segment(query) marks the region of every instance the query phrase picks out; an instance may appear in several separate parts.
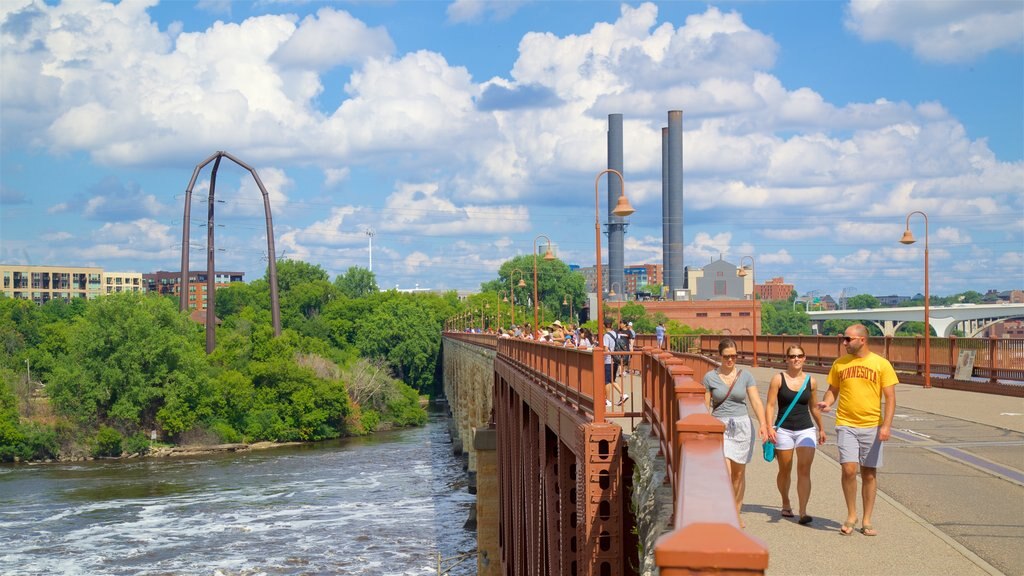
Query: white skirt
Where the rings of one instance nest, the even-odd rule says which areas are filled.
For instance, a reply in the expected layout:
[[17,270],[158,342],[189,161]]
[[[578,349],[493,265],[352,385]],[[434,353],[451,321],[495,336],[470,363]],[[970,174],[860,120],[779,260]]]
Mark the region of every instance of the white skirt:
[[752,423],[749,416],[742,417],[730,417],[718,418],[725,426],[723,449],[724,456],[728,459],[741,464],[747,464],[751,461],[754,450],[754,439],[752,431]]

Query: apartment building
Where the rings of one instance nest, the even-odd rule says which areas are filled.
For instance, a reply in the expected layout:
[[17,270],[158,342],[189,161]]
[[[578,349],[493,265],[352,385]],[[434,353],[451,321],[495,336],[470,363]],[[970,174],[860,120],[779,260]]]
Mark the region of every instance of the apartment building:
[[83,298],[92,299],[104,294],[103,287],[104,278],[102,267],[74,267],[18,265],[0,264],[0,290],[6,297],[31,300],[38,304],[43,304],[52,299],[61,299],[67,301],[73,298]]
[[787,300],[790,296],[795,287],[793,284],[786,283],[783,277],[776,277],[764,283],[755,285],[755,290],[760,300],[770,301],[779,300]]
[[143,274],[138,272],[104,272],[102,282],[104,294],[122,293],[125,292],[142,293],[146,292],[146,287],[143,280]]
[[[148,291],[162,294],[179,296],[180,289],[181,272],[160,271],[153,273],[142,274],[143,279]],[[188,301],[190,310],[206,310],[208,296],[207,291],[207,271],[189,271],[189,292]],[[215,287],[220,288],[235,282],[244,282],[244,272],[232,272],[216,271],[214,278]]]

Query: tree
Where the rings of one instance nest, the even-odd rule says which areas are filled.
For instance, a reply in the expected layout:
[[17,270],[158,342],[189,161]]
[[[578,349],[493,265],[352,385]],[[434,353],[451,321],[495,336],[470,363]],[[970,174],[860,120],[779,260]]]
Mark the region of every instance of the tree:
[[[569,308],[561,304],[568,298],[572,299],[574,309],[578,310],[586,300],[585,279],[582,274],[571,271],[565,263],[558,259],[548,260],[537,257],[537,294],[540,306],[539,318],[550,322],[556,319],[576,320],[569,318]],[[533,299],[533,255],[521,255],[504,262],[499,268],[499,274],[497,279],[482,283],[481,291],[497,294],[509,291],[510,279],[514,275],[513,284],[516,304],[527,308],[528,322],[532,323],[533,313],[530,303]],[[524,281],[526,287],[518,287],[520,276]],[[519,269],[522,274],[513,271]]]
[[368,269],[356,266],[352,266],[342,275],[337,276],[334,281],[334,286],[342,293],[350,299],[357,299],[379,291],[374,273]]
[[791,335],[811,333],[810,316],[803,310],[792,310],[792,302],[786,301],[762,302],[762,316],[761,327],[762,333],[776,335],[787,334]]
[[85,314],[74,320],[68,331],[67,353],[53,369],[48,388],[54,403],[63,412],[86,424],[113,423],[126,428],[148,428],[154,425],[166,396],[185,403],[192,414],[171,426],[178,429],[196,419],[195,410],[205,394],[208,367],[202,345],[201,326],[192,322],[168,300],[127,293],[109,295],[91,302]]
[[[320,280],[325,282],[329,281],[329,274],[319,265],[309,264],[305,262],[297,260],[282,259],[277,262],[276,266],[279,290],[286,291],[302,283]],[[269,283],[269,266],[264,277]]]
[[871,309],[880,307],[881,304],[879,300],[873,296],[866,294],[860,294],[848,298],[847,303],[847,309]]

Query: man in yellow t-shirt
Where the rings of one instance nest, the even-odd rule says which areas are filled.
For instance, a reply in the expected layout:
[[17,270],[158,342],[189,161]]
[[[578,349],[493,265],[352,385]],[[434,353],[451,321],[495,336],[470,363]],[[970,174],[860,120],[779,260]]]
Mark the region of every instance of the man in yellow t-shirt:
[[[898,379],[890,362],[868,349],[867,328],[859,323],[846,328],[843,338],[847,354],[834,362],[827,379],[829,386],[818,406],[823,411],[828,411],[837,398],[836,430],[842,473],[842,487],[849,514],[839,530],[844,535],[852,534],[857,521],[856,504],[857,475],[859,466],[862,483],[863,520],[860,532],[868,536],[878,535],[871,522],[877,489],[877,470],[882,464],[882,444],[891,437],[891,426],[895,411],[895,389]],[[884,415],[882,404],[884,397]]]

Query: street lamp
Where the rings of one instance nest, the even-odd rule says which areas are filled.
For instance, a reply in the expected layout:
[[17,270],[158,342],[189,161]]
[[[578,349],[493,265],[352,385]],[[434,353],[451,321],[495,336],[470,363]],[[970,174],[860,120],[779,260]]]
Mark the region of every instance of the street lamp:
[[931,388],[931,381],[930,374],[931,370],[930,357],[930,311],[929,278],[928,223],[927,214],[922,211],[913,211],[907,215],[905,232],[900,240],[901,243],[907,245],[912,244],[916,241],[909,227],[909,219],[914,214],[919,214],[924,218],[925,228],[924,269],[924,316],[925,362],[924,377],[925,379],[924,388]]
[[758,367],[757,344],[757,318],[756,295],[756,279],[754,261],[753,256],[743,256],[740,261],[741,266],[737,273],[738,277],[745,277],[747,274],[746,268],[742,266],[744,260],[750,259],[750,271],[752,283],[752,291],[751,295],[752,309],[752,330],[753,342],[752,367]]
[[551,239],[542,234],[535,237],[534,241],[533,258],[533,267],[534,283],[533,288],[534,326],[535,336],[539,334],[538,313],[539,306],[538,297],[537,264],[537,240],[544,237],[547,241],[547,249],[543,258],[547,261],[554,260],[555,258],[551,251]]
[[566,294],[563,299],[563,306],[568,306],[570,310],[570,319],[574,318],[573,311],[572,295]]
[[510,273],[510,278],[511,308],[512,308],[511,319],[512,324],[515,324],[515,303],[513,283],[513,277],[515,272],[518,272],[520,274],[520,278],[519,283],[515,286],[520,287],[526,287],[523,277],[524,273],[519,268],[514,268]]
[[[612,169],[607,169],[598,173],[595,179],[595,240],[596,262],[596,282],[598,330],[603,334],[603,325],[604,321],[603,310],[603,283],[601,253],[600,204],[599,185],[601,177],[607,173],[615,174],[619,178],[622,185],[622,193],[619,197],[617,204],[612,213],[617,216],[627,216],[635,212],[633,208],[629,203],[625,193],[624,178],[619,171]],[[595,342],[595,351],[600,351],[600,354],[604,355],[603,336]]]

